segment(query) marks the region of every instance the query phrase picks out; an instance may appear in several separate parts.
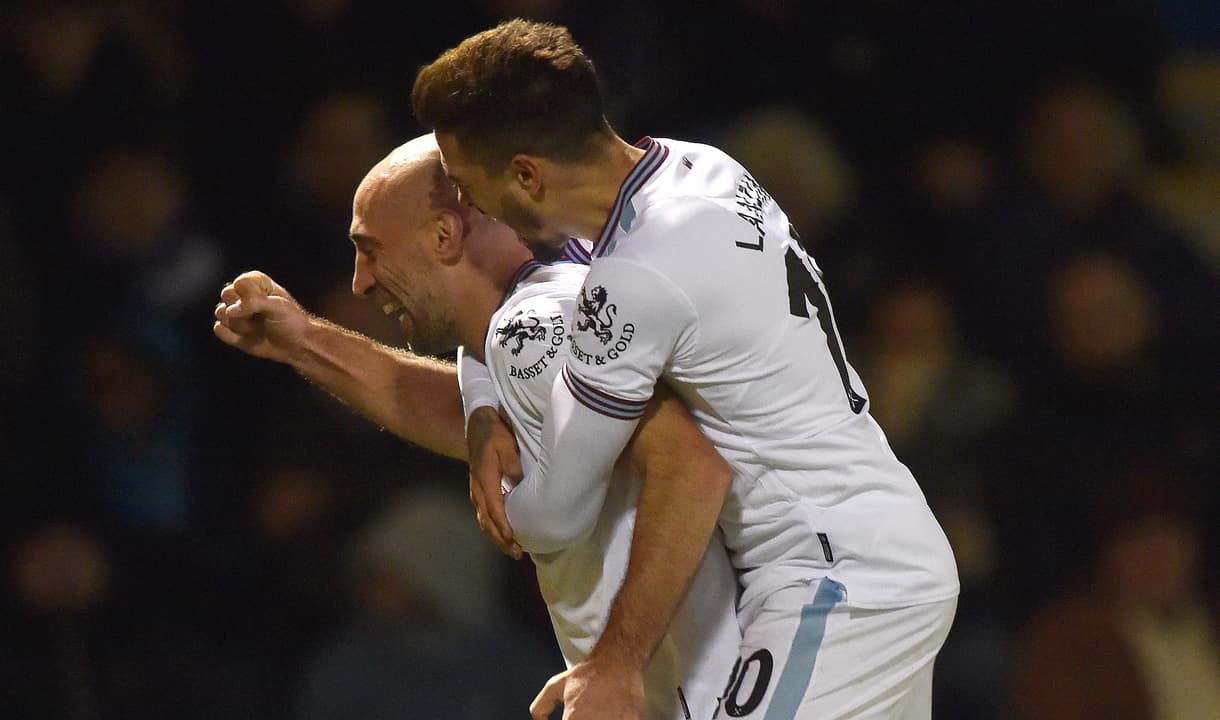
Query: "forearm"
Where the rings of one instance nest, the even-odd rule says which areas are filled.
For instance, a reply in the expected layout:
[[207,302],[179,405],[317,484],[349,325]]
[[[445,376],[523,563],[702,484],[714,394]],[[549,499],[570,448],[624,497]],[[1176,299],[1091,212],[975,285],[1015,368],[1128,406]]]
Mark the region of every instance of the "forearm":
[[467,454],[464,432],[464,414],[454,365],[389,347],[317,317],[311,317],[300,348],[290,359],[290,364],[300,373],[355,409],[369,419],[404,439],[446,456],[464,460]]
[[[605,630],[592,653],[593,658],[626,668],[642,670],[665,634],[707,552],[732,477],[730,469],[691,422],[679,427],[667,422],[664,434],[650,433],[652,419],[648,417],[628,451],[628,460],[643,479],[626,577],[612,605]],[[669,398],[656,411],[658,415],[675,412],[676,398]]]

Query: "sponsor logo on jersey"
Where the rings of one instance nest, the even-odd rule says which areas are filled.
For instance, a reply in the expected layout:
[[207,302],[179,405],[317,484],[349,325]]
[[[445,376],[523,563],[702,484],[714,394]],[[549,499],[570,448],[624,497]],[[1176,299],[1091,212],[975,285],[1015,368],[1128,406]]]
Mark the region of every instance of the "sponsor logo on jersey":
[[499,346],[508,349],[511,355],[521,360],[507,363],[510,377],[529,380],[540,375],[548,368],[557,356],[564,343],[566,334],[565,319],[562,313],[543,318],[527,311],[520,311],[501,324],[495,332]]
[[617,311],[617,304],[608,303],[608,294],[604,287],[599,285],[593,288],[591,292],[582,287],[579,303],[577,308],[581,317],[576,321],[576,330],[581,331],[592,331],[595,337],[605,346],[613,337],[612,329]]
[[515,345],[509,350],[513,356],[519,356],[527,340],[545,340],[547,335],[547,329],[538,317],[520,312],[515,315],[504,325],[496,330],[496,334],[499,338],[499,345],[506,348],[511,341]]
[[616,328],[617,305],[609,301],[608,293],[604,286],[599,285],[590,289],[582,288],[577,308],[577,315],[575,319],[575,331],[583,333],[590,333],[602,347],[583,348],[577,343],[574,335],[571,342],[572,357],[587,365],[604,365],[608,359],[617,359],[629,346],[634,337],[635,325],[627,321]]

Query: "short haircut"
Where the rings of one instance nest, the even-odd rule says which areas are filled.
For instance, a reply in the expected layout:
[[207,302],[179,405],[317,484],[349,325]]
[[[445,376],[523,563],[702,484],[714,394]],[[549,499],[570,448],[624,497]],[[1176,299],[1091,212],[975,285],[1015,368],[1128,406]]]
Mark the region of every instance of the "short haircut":
[[500,170],[515,154],[522,153],[571,162],[589,158],[593,136],[612,132],[605,118],[601,91],[594,66],[563,26],[515,19],[470,37],[420,70],[413,87],[412,102],[416,117],[423,126],[439,132],[453,134],[481,165],[490,170]]

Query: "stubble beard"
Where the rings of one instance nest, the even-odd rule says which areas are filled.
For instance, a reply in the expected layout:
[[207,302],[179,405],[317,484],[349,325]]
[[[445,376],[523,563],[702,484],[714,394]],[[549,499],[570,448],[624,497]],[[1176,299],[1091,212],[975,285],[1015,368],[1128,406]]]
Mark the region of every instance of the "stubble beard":
[[543,238],[544,224],[541,214],[534,209],[517,202],[513,196],[506,194],[501,198],[504,223],[514,230],[523,243],[530,249],[536,259],[545,263],[550,263],[562,257],[568,238],[558,235],[548,238]]

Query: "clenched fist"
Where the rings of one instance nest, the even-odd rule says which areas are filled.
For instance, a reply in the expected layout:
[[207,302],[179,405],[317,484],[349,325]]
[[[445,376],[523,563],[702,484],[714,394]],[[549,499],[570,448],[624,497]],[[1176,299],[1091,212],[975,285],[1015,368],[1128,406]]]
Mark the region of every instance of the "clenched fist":
[[225,343],[257,357],[288,363],[299,353],[312,318],[286,290],[261,271],[249,271],[242,274],[222,289],[221,298],[214,311],[213,333]]

